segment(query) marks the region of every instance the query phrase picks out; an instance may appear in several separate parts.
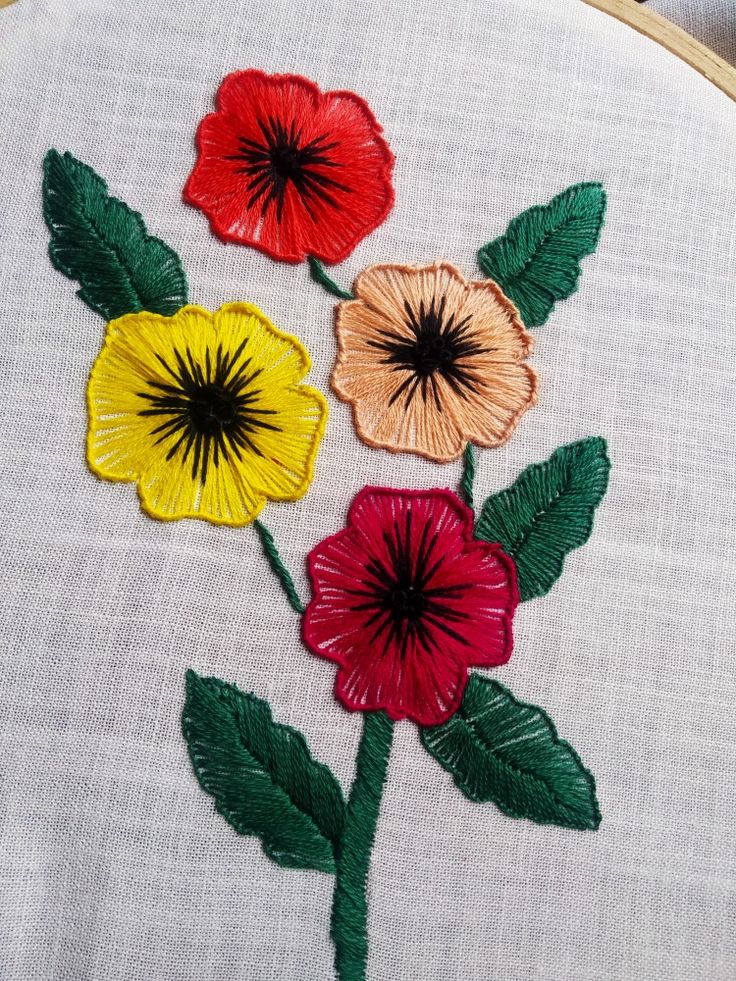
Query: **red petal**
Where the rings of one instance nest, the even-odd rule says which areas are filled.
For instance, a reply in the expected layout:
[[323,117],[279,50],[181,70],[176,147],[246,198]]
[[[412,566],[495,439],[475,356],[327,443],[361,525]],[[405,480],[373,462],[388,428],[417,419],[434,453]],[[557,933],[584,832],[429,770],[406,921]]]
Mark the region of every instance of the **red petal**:
[[[408,717],[423,725],[439,724],[457,710],[465,687],[467,666],[496,666],[509,659],[512,648],[511,622],[518,599],[514,562],[497,545],[473,539],[473,513],[450,491],[394,491],[383,488],[366,488],[357,495],[349,512],[348,527],[317,546],[307,559],[316,597],[304,613],[304,641],[311,650],[341,665],[336,685],[337,695],[348,708],[362,710],[385,709],[394,719]],[[398,636],[390,615],[376,599],[370,583],[390,581],[396,565],[396,542],[408,535],[412,565],[422,564],[425,596],[430,601],[421,618],[419,634]]]
[[375,652],[364,652],[362,657],[351,660],[338,671],[335,688],[338,697],[349,710],[373,711],[383,709],[395,720],[408,718],[422,726],[437,725],[447,720],[459,708],[467,681],[467,670],[447,657],[428,658],[424,652],[418,652],[411,647],[402,654],[394,645],[386,651],[384,656],[376,658]]
[[[350,91],[322,94],[314,83],[297,75],[268,75],[256,69],[232,73],[223,80],[217,95],[217,112],[204,118],[197,132],[198,159],[184,190],[184,198],[206,212],[214,232],[224,239],[254,246],[275,258],[297,263],[310,254],[330,263],[344,259],[360,241],[385,219],[394,202],[391,180],[393,156],[368,105]],[[319,138],[331,147],[324,152],[330,162],[312,166],[314,192],[306,200],[289,181],[280,222],[273,204],[263,213],[263,198],[253,202],[247,176],[237,172],[243,163],[227,158],[238,155],[240,136],[262,145],[264,137],[259,125],[272,117],[288,128],[294,123],[300,131],[300,145]]]

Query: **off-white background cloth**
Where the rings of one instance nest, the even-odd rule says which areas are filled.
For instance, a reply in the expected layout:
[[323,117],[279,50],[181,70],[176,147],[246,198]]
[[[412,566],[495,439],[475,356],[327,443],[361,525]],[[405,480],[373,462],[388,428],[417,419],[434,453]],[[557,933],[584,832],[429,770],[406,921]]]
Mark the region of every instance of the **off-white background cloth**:
[[[565,442],[598,433],[609,439],[613,478],[589,545],[573,554],[552,593],[518,610],[516,653],[495,675],[521,698],[544,705],[596,775],[604,821],[597,834],[540,827],[466,800],[420,745],[412,723],[398,725],[370,877],[370,977],[376,981],[548,981],[732,979],[736,973],[736,696],[734,478],[736,471],[735,106],[709,83],[651,42],[576,0],[413,0],[188,0],[22,0],[0,13],[0,223],[1,601],[0,977],[5,981],[282,981],[331,978],[330,877],[280,869],[218,817],[192,775],[179,727],[186,667],[225,678],[270,700],[277,719],[299,727],[347,786],[362,721],[333,701],[334,667],[301,648],[296,617],[264,564],[253,529],[227,530],[199,522],[157,523],[141,514],[133,486],[99,482],[84,466],[85,384],[105,328],[48,260],[40,197],[42,156],[51,145],[89,162],[183,258],[193,300],[209,307],[246,298],[305,341],[313,355],[312,382],[326,392],[335,349],[330,301],[305,272],[211,237],[203,214],[182,204],[180,191],[194,161],[193,134],[224,73],[249,66],[302,72],[326,88],[353,88],[372,104],[397,155],[395,212],[333,275],[346,285],[369,262],[450,259],[478,278],[475,251],[517,213],[580,180],[604,180],[611,199],[599,253],[585,260],[581,288],[539,332],[533,362],[542,377],[541,399],[506,448],[481,453],[477,490],[480,499]],[[330,397],[331,417],[312,489],[299,504],[267,507],[264,514],[305,597],[304,554],[341,525],[352,494],[369,481],[409,487],[457,486],[461,469],[365,448],[355,437],[347,407]]]

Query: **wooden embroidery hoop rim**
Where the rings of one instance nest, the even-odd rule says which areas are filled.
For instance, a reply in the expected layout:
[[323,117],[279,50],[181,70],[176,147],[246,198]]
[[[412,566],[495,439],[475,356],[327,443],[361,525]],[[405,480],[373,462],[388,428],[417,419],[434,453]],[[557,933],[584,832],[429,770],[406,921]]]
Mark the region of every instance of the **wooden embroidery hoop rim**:
[[732,99],[736,100],[736,67],[729,64],[686,32],[647,7],[632,0],[583,0],[587,4],[616,18],[657,43],[684,61],[701,74]]

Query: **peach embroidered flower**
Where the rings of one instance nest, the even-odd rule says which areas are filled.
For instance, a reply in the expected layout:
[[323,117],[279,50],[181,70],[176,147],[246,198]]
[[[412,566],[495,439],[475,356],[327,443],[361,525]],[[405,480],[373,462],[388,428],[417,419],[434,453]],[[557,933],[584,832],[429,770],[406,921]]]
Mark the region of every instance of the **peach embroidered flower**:
[[391,450],[413,452],[442,463],[459,457],[468,441],[484,447],[498,446],[508,440],[523,413],[537,401],[537,375],[525,360],[533,348],[533,337],[525,330],[515,306],[493,281],[466,282],[459,270],[445,261],[420,269],[402,265],[375,265],[358,275],[354,288],[356,299],[338,304],[336,322],[339,350],[331,384],[337,395],[353,407],[356,432],[366,444]]

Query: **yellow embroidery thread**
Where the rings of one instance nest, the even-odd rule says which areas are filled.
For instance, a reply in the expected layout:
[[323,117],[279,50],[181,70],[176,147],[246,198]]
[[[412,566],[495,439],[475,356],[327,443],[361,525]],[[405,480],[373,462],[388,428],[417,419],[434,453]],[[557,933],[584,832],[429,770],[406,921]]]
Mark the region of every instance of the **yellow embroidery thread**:
[[89,415],[87,458],[90,469],[101,479],[136,482],[142,509],[151,517],[166,520],[194,517],[229,526],[242,526],[256,519],[267,499],[293,502],[304,494],[312,480],[314,463],[328,415],[327,403],[319,391],[299,383],[311,366],[309,355],[299,340],[278,330],[256,306],[245,303],[229,303],[212,313],[196,305],[183,306],[172,318],[146,312],[125,315],[109,323],[103,348],[92,370],[87,391]]

